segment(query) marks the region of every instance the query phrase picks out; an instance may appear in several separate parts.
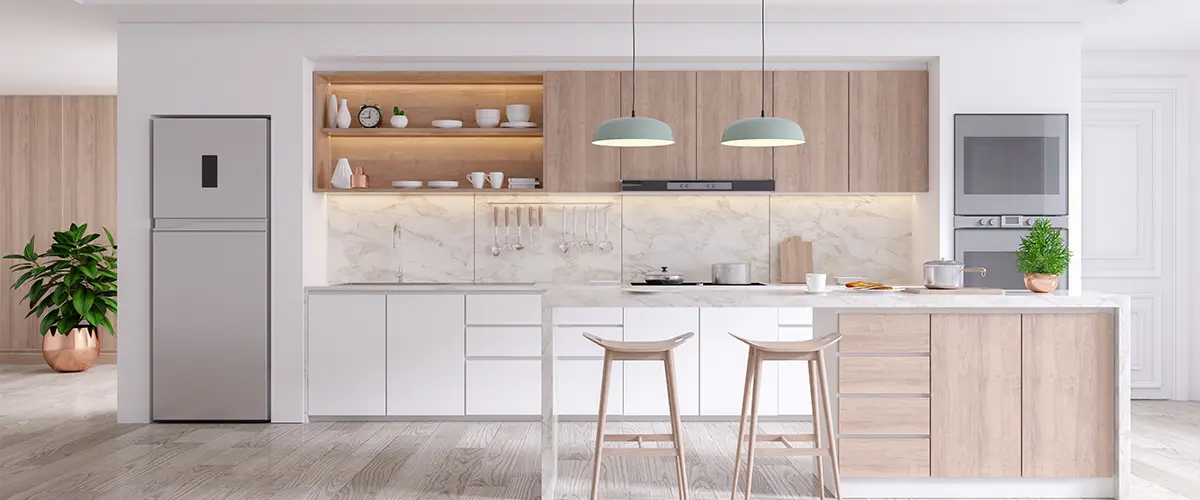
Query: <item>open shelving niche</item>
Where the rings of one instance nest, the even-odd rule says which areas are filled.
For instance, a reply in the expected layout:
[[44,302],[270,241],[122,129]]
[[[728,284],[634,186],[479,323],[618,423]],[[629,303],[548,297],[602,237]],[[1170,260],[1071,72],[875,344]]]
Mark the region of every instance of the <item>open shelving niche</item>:
[[[544,85],[541,73],[315,72],[313,91],[313,184],[315,192],[396,193],[543,192],[539,189],[473,190],[465,178],[473,171],[504,172],[506,178],[529,177],[543,179],[543,129],[475,128],[441,129],[432,127],[432,121],[443,119],[461,120],[466,125],[475,124],[475,109],[500,109],[503,116],[507,104],[530,104],[532,122],[542,125]],[[369,179],[368,188],[351,190],[333,189],[330,182],[337,158],[348,158],[352,169],[363,168]],[[351,129],[326,129],[326,107],[330,93],[347,100],[352,117]],[[389,183],[401,180],[424,181],[446,180],[458,181],[462,187],[453,190],[392,188]],[[364,128],[357,122],[357,110],[364,104],[379,104],[383,115],[380,128]],[[409,118],[408,127],[401,129],[389,128],[392,106],[400,106]]]

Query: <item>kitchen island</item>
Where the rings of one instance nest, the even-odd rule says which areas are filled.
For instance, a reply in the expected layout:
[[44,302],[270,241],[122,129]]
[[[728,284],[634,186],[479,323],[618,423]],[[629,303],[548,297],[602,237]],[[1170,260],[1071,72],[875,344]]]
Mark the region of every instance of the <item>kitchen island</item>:
[[[1091,293],[1072,294],[942,295],[832,293],[821,296],[787,288],[631,289],[614,286],[550,287],[543,297],[542,342],[543,498],[555,498],[558,456],[558,422],[598,401],[598,364],[593,361],[592,390],[564,376],[563,364],[584,362],[575,338],[584,329],[610,338],[622,334],[625,341],[667,337],[699,329],[692,353],[679,348],[679,371],[695,370],[695,381],[680,375],[680,405],[686,415],[737,419],[746,351],[728,333],[760,340],[801,340],[840,331],[846,336],[829,366],[835,423],[840,435],[844,497],[931,498],[1128,498],[1130,471],[1129,297]],[[641,376],[628,363],[623,368],[625,406],[609,412],[630,416],[665,414],[665,393],[660,382]],[[784,419],[808,404],[787,399],[804,391],[803,366],[764,371],[767,380],[766,413]],[[656,397],[663,402],[660,409],[646,402]],[[575,384],[563,391],[555,384]]]

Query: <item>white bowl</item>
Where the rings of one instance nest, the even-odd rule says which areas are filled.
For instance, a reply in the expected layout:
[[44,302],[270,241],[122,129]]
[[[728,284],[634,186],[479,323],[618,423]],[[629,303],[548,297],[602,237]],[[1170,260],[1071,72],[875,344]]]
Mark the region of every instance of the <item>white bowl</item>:
[[422,181],[394,181],[390,184],[396,188],[413,189],[422,187],[423,183]]
[[477,117],[476,120],[477,125],[481,128],[494,128],[498,126],[500,122],[499,118],[481,118]]
[[433,120],[432,125],[436,128],[461,128],[463,124],[461,120]]
[[440,189],[450,189],[457,188],[459,184],[457,181],[429,181],[427,185],[431,188]]
[[501,111],[498,109],[475,109],[475,115],[476,119],[494,119],[499,120],[501,116]]
[[524,104],[511,104],[506,106],[506,115],[509,121],[514,122],[525,122],[529,120],[531,111],[530,105]]

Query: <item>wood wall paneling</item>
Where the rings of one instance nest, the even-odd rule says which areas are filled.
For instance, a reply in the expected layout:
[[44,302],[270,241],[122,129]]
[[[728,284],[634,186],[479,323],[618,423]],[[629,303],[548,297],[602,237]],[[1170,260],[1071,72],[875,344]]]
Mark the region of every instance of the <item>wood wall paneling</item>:
[[1116,385],[1114,319],[1112,314],[1089,313],[1085,314],[1024,314],[1022,319],[1022,473],[1024,477],[1053,478],[1112,477],[1115,467],[1115,403],[1112,393]]
[[931,474],[935,477],[979,478],[988,477],[1021,477],[1021,314],[933,314],[932,318],[931,347]]
[[849,192],[928,192],[929,140],[928,73],[924,71],[856,71],[850,73],[850,169]]
[[[638,116],[661,120],[670,126],[676,143],[668,146],[640,148],[621,148],[621,179],[636,179],[684,180],[696,178],[696,72],[672,71],[642,71],[637,73],[636,90],[636,109]],[[633,102],[634,92],[634,79],[631,72],[622,72],[622,85],[621,113],[628,113]]]
[[801,126],[805,134],[806,143],[798,147],[775,148],[773,162],[777,192],[847,192],[849,188],[849,154],[850,144],[849,127],[850,73],[845,71],[775,71],[773,75],[773,116],[793,120]]
[[[103,225],[116,234],[116,98],[111,96],[0,96],[0,179],[0,206],[5,214],[0,219],[0,254],[18,253],[32,236],[36,234],[38,250],[45,250],[55,232],[74,222],[87,223],[98,232]],[[41,339],[35,318],[24,318],[28,305],[20,302],[20,292],[8,289],[17,276],[7,269],[9,262],[4,262],[0,274],[0,352],[40,352]],[[116,339],[103,332],[101,339],[103,350],[116,349]]]
[[[759,71],[706,71],[697,73],[697,161],[696,174],[698,178],[712,180],[773,179],[773,148],[732,147],[721,145],[721,139],[724,129],[730,124],[740,119],[758,117],[762,110],[762,85]],[[772,109],[772,74],[768,72],[765,76],[766,98],[766,109]]]
[[591,145],[596,127],[604,121],[621,116],[621,90],[620,71],[566,71],[545,73],[544,173],[546,189],[552,192],[619,192],[621,172],[621,154],[619,148]]

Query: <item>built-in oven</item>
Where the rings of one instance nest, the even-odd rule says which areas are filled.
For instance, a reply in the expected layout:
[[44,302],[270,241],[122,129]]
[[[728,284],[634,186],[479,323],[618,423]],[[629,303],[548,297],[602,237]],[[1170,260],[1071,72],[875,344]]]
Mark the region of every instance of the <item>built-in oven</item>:
[[[1015,253],[1019,246],[1021,238],[1028,234],[1032,225],[1040,217],[1009,216],[973,217],[956,216],[954,234],[956,259],[968,267],[987,268],[986,277],[976,273],[965,273],[963,286],[996,288],[1015,291],[1025,291],[1024,274],[1017,270]],[[1063,239],[1067,238],[1067,217],[1044,217],[1050,220],[1053,227],[1061,229]],[[1060,282],[1060,289],[1067,289],[1067,279],[1065,273]]]
[[1067,183],[1068,157],[1068,116],[1064,114],[956,114],[955,119],[955,215],[998,215],[1002,214],[1041,215],[1066,215],[1068,206]]

